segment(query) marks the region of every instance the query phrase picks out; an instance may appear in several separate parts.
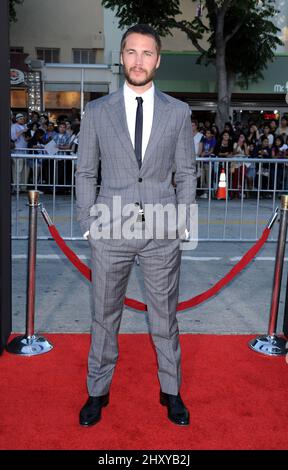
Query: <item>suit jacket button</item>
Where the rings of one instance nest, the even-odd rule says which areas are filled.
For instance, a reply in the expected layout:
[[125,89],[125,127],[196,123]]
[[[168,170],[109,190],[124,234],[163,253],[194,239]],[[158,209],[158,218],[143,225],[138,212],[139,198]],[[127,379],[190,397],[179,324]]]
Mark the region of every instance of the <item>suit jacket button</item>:
[[140,176],[138,179],[138,182],[142,182],[142,178]]

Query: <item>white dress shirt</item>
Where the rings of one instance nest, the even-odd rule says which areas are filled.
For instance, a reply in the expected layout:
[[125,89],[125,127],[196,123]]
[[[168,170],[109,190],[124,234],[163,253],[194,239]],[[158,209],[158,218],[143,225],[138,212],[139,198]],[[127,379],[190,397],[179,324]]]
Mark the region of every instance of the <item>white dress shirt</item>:
[[154,107],[154,86],[153,82],[152,85],[148,90],[141,94],[137,93],[130,88],[125,81],[124,88],[124,97],[126,116],[127,123],[130,136],[133,147],[134,149],[135,143],[135,128],[136,120],[137,102],[136,97],[141,96],[143,100],[143,122],[142,145],[142,162],[145,155],[152,128]]

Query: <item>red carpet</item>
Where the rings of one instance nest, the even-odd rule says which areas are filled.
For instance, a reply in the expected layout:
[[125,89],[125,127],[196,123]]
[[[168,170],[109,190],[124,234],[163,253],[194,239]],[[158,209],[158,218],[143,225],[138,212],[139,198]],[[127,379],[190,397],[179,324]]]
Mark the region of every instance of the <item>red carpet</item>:
[[159,389],[156,372],[156,360],[148,335],[120,335],[120,358],[114,377],[109,406],[103,410],[102,421],[92,428],[81,428],[78,424],[78,411],[86,400],[86,363],[89,344],[89,335],[71,334],[46,335],[55,346],[52,352],[32,358],[9,355],[6,351],[0,359],[1,392],[0,407],[0,449],[117,449],[157,449],[288,449],[288,366],[284,358],[270,358],[259,355],[247,348],[248,336],[182,335],[183,377],[182,395],[191,413],[191,426],[186,428],[176,427],[166,419],[166,408],[161,407],[158,402]]

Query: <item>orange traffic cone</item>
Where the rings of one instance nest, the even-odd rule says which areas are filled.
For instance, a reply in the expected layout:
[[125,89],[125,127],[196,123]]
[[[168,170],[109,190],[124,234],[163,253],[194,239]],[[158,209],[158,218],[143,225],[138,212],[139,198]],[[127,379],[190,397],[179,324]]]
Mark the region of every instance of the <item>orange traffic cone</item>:
[[226,199],[227,195],[226,188],[226,176],[224,168],[222,168],[220,175],[219,183],[218,185],[218,189],[216,193],[216,198],[217,200]]

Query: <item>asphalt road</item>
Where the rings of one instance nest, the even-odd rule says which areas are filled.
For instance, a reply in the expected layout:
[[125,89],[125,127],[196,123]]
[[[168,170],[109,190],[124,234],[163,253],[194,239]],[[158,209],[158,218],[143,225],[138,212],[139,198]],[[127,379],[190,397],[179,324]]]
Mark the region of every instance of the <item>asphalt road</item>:
[[[267,333],[276,249],[276,243],[266,243],[256,259],[224,289],[217,295],[201,305],[178,314],[180,331],[192,333],[215,333],[220,334]],[[90,327],[90,285],[63,256],[54,242],[39,240],[37,249],[35,331],[40,332],[88,332]],[[236,262],[250,247],[253,243],[201,242],[194,251],[186,251],[182,253],[180,288],[180,300],[185,300],[208,289],[231,269]],[[13,244],[13,331],[20,332],[25,330],[26,293],[27,251],[27,241],[15,240]],[[121,333],[148,332],[146,314],[125,307],[121,325]],[[127,296],[145,301],[145,292],[140,268],[135,264],[128,285]],[[72,241],[67,243],[88,263],[90,250],[87,241]],[[286,264],[285,262],[279,312],[278,331],[282,330],[282,319],[286,281]],[[273,231],[278,234],[277,224]]]

